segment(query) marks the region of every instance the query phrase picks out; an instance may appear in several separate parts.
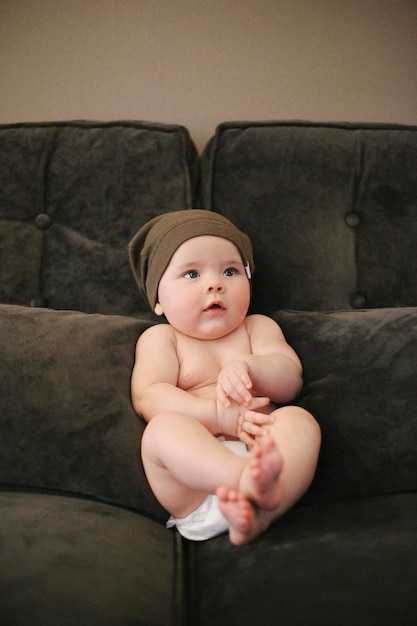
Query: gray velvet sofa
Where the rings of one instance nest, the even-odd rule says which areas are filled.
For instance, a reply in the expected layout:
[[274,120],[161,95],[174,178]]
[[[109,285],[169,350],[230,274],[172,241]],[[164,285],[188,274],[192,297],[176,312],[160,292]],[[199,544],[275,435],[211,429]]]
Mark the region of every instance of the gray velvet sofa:
[[[200,158],[185,127],[134,122],[68,123],[2,125],[0,131],[0,622],[1,626],[229,625],[405,626],[416,622],[417,610],[417,127],[296,122],[226,123],[219,126]],[[140,441],[145,425],[132,409],[129,384],[137,336],[155,320],[139,297],[129,268],[126,245],[144,221],[163,211],[200,207],[225,214],[253,238],[256,265],[252,310],[273,315],[304,362],[304,388],[297,402],[315,415],[322,428],[323,443],[316,478],[305,497],[252,545],[233,547],[225,534],[205,542],[188,542],[164,525],[168,515],[156,502],[146,482],[140,459]]]

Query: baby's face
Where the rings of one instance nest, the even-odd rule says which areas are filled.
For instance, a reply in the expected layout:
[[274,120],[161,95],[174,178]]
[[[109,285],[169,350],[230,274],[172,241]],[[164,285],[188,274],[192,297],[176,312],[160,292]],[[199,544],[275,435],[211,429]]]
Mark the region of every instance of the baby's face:
[[233,243],[221,237],[204,235],[187,240],[175,252],[159,283],[157,304],[154,311],[159,315],[164,314],[170,324],[185,335],[201,339],[216,339],[225,336],[237,328],[244,320],[248,310],[250,299],[250,284],[239,251]]

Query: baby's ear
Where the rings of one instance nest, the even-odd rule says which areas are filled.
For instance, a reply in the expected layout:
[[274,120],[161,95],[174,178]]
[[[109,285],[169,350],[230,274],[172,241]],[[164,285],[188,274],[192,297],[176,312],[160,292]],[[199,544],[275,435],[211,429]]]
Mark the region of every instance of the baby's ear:
[[159,302],[155,305],[155,306],[154,310],[155,314],[159,316],[163,315],[163,311],[162,307]]

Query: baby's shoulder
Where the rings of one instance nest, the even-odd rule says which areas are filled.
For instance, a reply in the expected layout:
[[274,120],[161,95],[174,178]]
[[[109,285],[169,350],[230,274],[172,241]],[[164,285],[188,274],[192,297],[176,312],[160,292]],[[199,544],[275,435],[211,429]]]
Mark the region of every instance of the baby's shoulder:
[[249,334],[254,331],[261,329],[270,329],[277,328],[278,324],[270,317],[262,314],[253,314],[247,316],[245,320],[245,325],[247,330]]
[[256,350],[255,346],[264,345],[267,343],[276,342],[282,343],[284,339],[282,330],[275,320],[265,315],[256,314],[247,317],[246,325],[252,348]]
[[148,346],[153,347],[166,345],[167,347],[170,345],[175,345],[175,332],[169,324],[159,323],[161,324],[156,324],[149,327],[141,334],[138,340],[138,345],[143,346]]

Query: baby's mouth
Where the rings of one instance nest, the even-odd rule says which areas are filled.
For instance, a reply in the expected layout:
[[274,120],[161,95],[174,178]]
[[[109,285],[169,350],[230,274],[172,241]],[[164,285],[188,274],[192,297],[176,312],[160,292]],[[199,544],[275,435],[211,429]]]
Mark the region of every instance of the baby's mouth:
[[225,308],[223,304],[218,302],[215,302],[206,307],[205,311],[211,311],[220,310],[224,310]]

